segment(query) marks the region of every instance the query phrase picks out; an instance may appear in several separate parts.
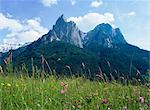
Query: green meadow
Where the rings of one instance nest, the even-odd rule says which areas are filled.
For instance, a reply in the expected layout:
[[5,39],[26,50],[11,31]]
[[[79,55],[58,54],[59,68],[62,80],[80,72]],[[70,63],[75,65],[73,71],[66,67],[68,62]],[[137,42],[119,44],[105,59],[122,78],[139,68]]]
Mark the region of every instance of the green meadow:
[[59,78],[55,76],[49,76],[45,78],[37,78],[21,76],[15,76],[10,75],[6,76],[0,76],[0,110],[150,110],[150,90],[147,84],[143,85],[139,83],[138,83],[134,85],[129,84],[122,84],[118,82],[114,81],[110,83],[109,82],[95,81],[91,81],[87,79],[79,77],[79,78],[72,77],[70,78]]

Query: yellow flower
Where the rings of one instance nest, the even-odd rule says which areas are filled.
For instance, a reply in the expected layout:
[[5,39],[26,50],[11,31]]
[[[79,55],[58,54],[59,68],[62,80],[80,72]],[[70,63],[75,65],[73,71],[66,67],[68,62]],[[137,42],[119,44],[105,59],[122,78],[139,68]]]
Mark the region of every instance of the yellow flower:
[[16,83],[16,87],[19,87],[18,83],[17,85]]
[[8,83],[7,86],[10,87],[11,87],[11,84]]
[[3,86],[6,84],[2,83],[0,84]]

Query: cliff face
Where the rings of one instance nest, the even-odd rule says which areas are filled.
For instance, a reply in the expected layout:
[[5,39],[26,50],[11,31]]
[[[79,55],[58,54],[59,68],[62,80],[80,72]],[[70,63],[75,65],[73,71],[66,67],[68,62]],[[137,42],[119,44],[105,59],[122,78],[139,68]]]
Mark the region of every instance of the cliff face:
[[68,43],[69,43],[78,47],[83,48],[82,39],[83,32],[80,31],[77,27],[75,23],[71,21],[72,22],[68,22],[64,19],[63,15],[61,16],[60,16],[56,22],[56,23],[53,27],[53,29],[48,32],[44,37],[43,35],[43,41],[48,41],[52,42],[53,40],[62,41]]
[[91,43],[99,44],[104,46],[107,47],[113,47],[113,45],[118,44],[125,44],[127,43],[125,39],[124,38],[124,37],[120,31],[120,29],[118,28],[115,29],[111,27],[111,25],[103,23],[101,24],[100,24],[94,28],[94,29],[87,33],[87,36],[84,38],[86,38],[85,43],[85,45],[87,45]]

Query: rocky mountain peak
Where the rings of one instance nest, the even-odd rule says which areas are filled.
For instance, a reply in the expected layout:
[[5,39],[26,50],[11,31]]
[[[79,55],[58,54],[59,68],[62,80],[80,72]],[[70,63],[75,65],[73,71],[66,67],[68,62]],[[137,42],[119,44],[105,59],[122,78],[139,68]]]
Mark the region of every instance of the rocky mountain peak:
[[55,25],[61,25],[65,23],[66,22],[64,18],[64,17],[63,13],[57,20]]
[[54,40],[59,40],[64,42],[69,43],[81,48],[83,47],[82,40],[82,33],[84,33],[80,31],[74,22],[70,21],[71,22],[67,22],[67,20],[65,20],[63,15],[61,15],[57,20],[55,24],[55,26],[54,24],[52,30],[49,31],[48,34],[47,34],[44,36],[43,37],[46,42],[47,42],[47,40],[52,42]]
[[87,33],[85,45],[87,45],[91,43],[94,43],[102,45],[106,47],[113,47],[113,45],[118,44],[122,44],[127,43],[124,38],[124,37],[120,31],[120,29],[118,28],[113,28],[110,24],[106,23],[101,23],[103,24],[100,24],[94,28],[94,29]]
[[112,28],[112,26],[110,24],[106,23],[102,23],[98,25],[94,28],[99,28],[109,30],[113,29]]
[[94,43],[102,45],[106,47],[112,47],[116,44],[123,44],[127,43],[119,28],[113,28],[110,24],[106,23],[103,23],[98,25],[92,30],[85,34],[80,30],[79,29],[73,21],[69,21],[69,23],[64,17],[64,15],[61,15],[57,20],[55,24],[52,29],[52,30],[49,31],[48,34],[47,34],[42,37],[42,41],[47,42],[52,42],[53,40],[57,40],[72,44],[78,47],[83,48],[83,45],[85,45],[85,46],[91,43]]

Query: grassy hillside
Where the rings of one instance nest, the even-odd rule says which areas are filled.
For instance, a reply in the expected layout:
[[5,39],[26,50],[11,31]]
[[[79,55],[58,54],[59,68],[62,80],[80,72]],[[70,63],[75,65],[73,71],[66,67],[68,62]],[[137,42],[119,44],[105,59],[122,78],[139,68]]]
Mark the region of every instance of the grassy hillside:
[[38,79],[20,76],[16,77],[12,76],[0,76],[0,109],[3,110],[150,110],[150,107],[148,106],[150,102],[150,90],[147,86],[138,84],[135,86],[128,84],[130,85],[123,85],[115,82],[111,83],[93,81],[93,82],[83,78],[67,78],[59,79],[53,76],[49,77],[45,79],[37,78]]
[[[81,75],[81,74],[91,79],[95,79],[97,73],[99,73],[99,67],[101,70],[103,74],[104,72],[108,78],[111,79],[111,74],[116,80],[121,77],[122,77],[133,80],[134,79],[141,79],[144,83],[143,75],[146,75],[145,74],[149,68],[149,52],[147,51],[142,50],[136,47],[128,45],[121,45],[116,47],[118,48],[107,48],[100,45],[92,44],[91,44],[84,48],[79,48],[73,45],[64,42],[58,41],[49,42],[45,43],[41,42],[38,40],[29,45],[25,47],[22,47],[16,50],[12,50],[12,56],[13,66],[18,69],[22,68],[25,65],[30,74],[32,73],[32,65],[36,66],[39,69],[43,69],[43,64],[45,70],[50,73],[51,71],[55,71],[59,75],[63,74],[68,76],[71,74],[77,75]],[[2,58],[3,59],[9,57],[9,53],[3,53]],[[1,63],[4,67],[5,66],[5,62],[1,62],[4,60],[1,60],[0,65]],[[42,58],[44,58],[44,62],[42,62]]]

